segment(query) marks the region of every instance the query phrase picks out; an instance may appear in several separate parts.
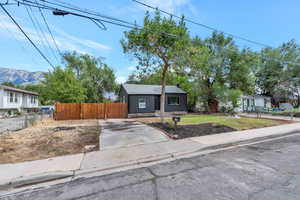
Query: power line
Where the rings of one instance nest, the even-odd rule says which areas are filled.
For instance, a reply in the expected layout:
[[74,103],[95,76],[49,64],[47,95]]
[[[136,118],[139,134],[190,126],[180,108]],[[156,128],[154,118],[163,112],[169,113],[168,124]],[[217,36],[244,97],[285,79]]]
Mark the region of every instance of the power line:
[[263,43],[248,39],[244,37],[226,32],[219,30],[216,28],[206,25],[202,23],[196,22],[192,20],[185,18],[179,16],[172,13],[170,13],[161,9],[157,8],[154,7],[154,6],[141,2],[137,0],[132,0],[132,1],[149,8],[155,10],[157,10],[163,13],[176,18],[182,19],[193,24],[203,27],[210,30],[220,32],[234,38],[236,38],[247,42],[261,46],[263,46],[267,48],[272,48],[272,46]]
[[[58,15],[62,16],[67,15],[72,15],[89,19],[90,20],[97,25],[97,27],[103,30],[107,30],[106,26],[101,22],[105,22],[110,23],[109,21],[96,18],[80,14],[68,11],[66,11],[56,8],[45,5],[40,4],[40,3],[24,0],[22,0],[23,2],[16,0],[14,0],[20,4],[26,6],[34,7],[36,8],[50,10],[52,11],[54,15]],[[26,2],[28,3],[23,3]]]
[[[79,14],[72,12],[66,11],[56,8],[50,6],[44,5],[27,0],[22,0],[23,2],[16,0],[18,3],[35,7],[40,7],[38,8],[45,9],[55,11],[61,11],[62,13],[69,14],[76,16],[83,17],[100,21],[107,23],[113,24],[119,26],[131,29],[140,29],[145,28],[136,24],[132,25],[131,26],[132,23],[117,19],[118,21],[122,21],[127,23],[126,25],[124,24],[113,21],[95,18],[80,14]],[[300,66],[300,64],[298,63],[287,61],[280,61],[282,60],[272,58],[272,59],[264,57],[263,56],[259,54],[258,56],[264,59],[279,62],[283,64],[292,64]],[[164,32],[158,32],[161,34],[167,35],[167,36],[175,38],[181,40],[182,38],[176,35]],[[50,1],[44,0],[40,0],[44,2],[48,2]],[[58,6],[60,5],[58,4],[54,4]],[[69,6],[69,9],[73,9],[75,8],[70,8]],[[114,18],[108,17],[111,19],[113,19]],[[24,3],[24,2],[28,2],[29,3]],[[85,11],[80,11],[83,12],[87,12]],[[225,47],[219,46],[223,48]],[[79,10],[78,8],[75,9]],[[229,49],[227,50],[232,50],[230,49]]]
[[[120,26],[127,28],[133,28],[137,25],[133,23],[132,23],[119,19],[107,16],[97,13],[91,13],[94,11],[89,11],[82,10],[78,8],[74,8],[55,3],[50,2],[45,0],[39,0],[41,1],[50,4],[58,6],[72,10],[79,11],[79,12],[91,15],[101,17],[99,18],[104,18],[106,19],[101,19],[79,14],[72,12],[66,11],[70,14],[78,16],[92,19],[98,21],[100,21]],[[42,4],[38,3],[35,3],[35,5],[32,4],[34,2],[27,0],[21,0],[24,2],[31,3],[31,5],[33,6],[38,6],[43,9],[54,10],[59,10],[63,11],[62,9],[58,9],[50,6],[45,5],[44,4],[42,8]],[[25,4],[17,0],[15,0],[21,4]],[[111,20],[113,21],[108,21]]]
[[[65,15],[70,14],[76,16],[87,18],[91,20],[94,20],[98,22],[103,22],[119,26],[131,29],[142,29],[143,27],[133,23],[127,22],[123,20],[117,20],[119,21],[123,21],[127,23],[125,24],[113,21],[108,19],[104,19],[96,18],[80,14],[68,11],[66,11],[56,8],[50,6],[42,5],[38,3],[35,3],[31,1],[27,0],[22,0],[23,2],[18,1],[20,0],[14,0],[17,2],[22,5],[26,5],[43,9],[52,10],[55,14],[57,11],[57,13],[61,12],[60,16],[61,15]],[[161,31],[158,33],[162,34],[167,35],[167,36],[180,39],[177,35],[172,34],[165,32],[161,32]],[[28,2],[29,3],[24,3],[24,2]]]
[[52,32],[47,22],[42,10],[39,8],[38,8],[44,22],[51,37],[56,48],[56,51],[57,49],[59,55],[61,56],[63,55],[60,50],[56,41],[53,34],[52,33]]
[[25,7],[27,14],[28,15],[30,20],[32,24],[34,29],[35,29],[36,34],[39,38],[40,45],[42,46],[47,53],[49,53],[45,43],[44,40],[43,34],[41,30],[41,27],[37,25],[38,24],[34,21],[37,19],[33,18],[33,17],[30,13],[28,8],[32,9],[30,8],[32,7]]
[[26,49],[26,47],[22,44],[23,43],[19,41],[15,35],[15,33],[8,28],[5,24],[6,23],[1,21],[3,20],[0,18],[0,25],[2,25],[7,31],[8,32],[10,33],[10,37],[11,35],[13,39],[20,45],[20,49],[27,54],[30,55],[31,58],[34,63],[38,64],[37,62],[32,55],[32,54],[29,53]]
[[60,3],[54,3],[47,0],[41,0],[39,1],[45,2],[52,5],[58,6],[80,12],[91,15],[103,18],[110,20],[116,21],[120,23],[129,24],[127,25],[135,26],[136,24],[129,22],[128,22],[124,20],[109,16],[101,14],[101,13],[92,10],[84,9],[83,9],[77,6],[57,0],[54,1],[58,2]]
[[34,19],[36,22],[42,35],[43,39],[46,43],[48,47],[48,48],[54,57],[57,61],[59,64],[59,61],[54,49],[53,50],[53,46],[50,44],[48,35],[45,33],[43,28],[42,27],[42,26],[39,21],[35,15],[35,14],[32,8],[30,6],[30,10]]
[[[172,17],[179,18],[177,19],[182,19],[193,24],[203,27],[207,29],[219,32],[229,36],[233,38],[236,38],[250,43],[262,46],[268,48],[273,48],[272,46],[262,43],[245,38],[237,35],[222,31],[210,26],[185,18],[181,17],[163,10],[150,5],[139,1],[137,0],[132,0],[132,1],[144,6],[150,8],[154,10],[157,10]],[[264,59],[269,60],[271,60],[287,64],[292,64],[300,66],[300,64],[287,61],[283,61],[283,62],[277,59],[270,59],[263,57],[260,55],[258,55]]]
[[4,5],[0,4],[0,6],[2,9],[6,14],[13,22],[23,34],[34,47],[38,52],[45,60],[51,67],[55,69],[54,65],[49,61],[49,60],[43,53],[30,38],[25,32],[22,28],[17,22],[11,14],[5,9]]

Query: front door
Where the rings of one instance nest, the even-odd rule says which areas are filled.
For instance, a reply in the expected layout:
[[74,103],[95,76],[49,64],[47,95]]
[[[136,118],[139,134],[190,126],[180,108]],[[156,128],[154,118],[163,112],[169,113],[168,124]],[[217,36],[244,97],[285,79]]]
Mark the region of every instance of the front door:
[[155,110],[160,110],[160,96],[158,95],[156,95],[154,101],[155,99]]

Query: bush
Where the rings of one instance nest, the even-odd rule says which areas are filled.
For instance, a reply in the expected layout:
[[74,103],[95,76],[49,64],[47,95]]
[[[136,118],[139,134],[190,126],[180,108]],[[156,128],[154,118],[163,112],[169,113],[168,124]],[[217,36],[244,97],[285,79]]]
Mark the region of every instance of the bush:
[[228,111],[227,107],[223,106],[220,108],[220,112],[225,113],[229,112]]

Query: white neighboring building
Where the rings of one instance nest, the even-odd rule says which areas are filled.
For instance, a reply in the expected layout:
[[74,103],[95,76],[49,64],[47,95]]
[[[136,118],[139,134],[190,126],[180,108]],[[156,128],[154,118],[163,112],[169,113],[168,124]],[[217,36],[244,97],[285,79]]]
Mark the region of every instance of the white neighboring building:
[[[272,107],[271,104],[271,97],[266,96],[262,95],[242,95],[239,102],[238,101],[239,107],[235,108],[235,112],[252,112],[256,110],[256,108],[265,109],[269,109]],[[228,108],[233,106],[232,105],[231,102],[223,103],[224,102],[219,102],[218,108],[219,106],[219,111],[221,111],[221,108],[224,107]]]
[[256,106],[257,107],[265,109],[269,109],[272,107],[271,102],[271,97],[266,96],[262,95],[243,95],[241,99],[241,101],[239,111],[242,112],[248,112],[255,111]]
[[16,111],[20,112],[31,111],[37,110],[39,105],[38,100],[38,93],[33,92],[20,89],[2,85],[0,85],[0,111],[1,113],[5,113],[9,111]]

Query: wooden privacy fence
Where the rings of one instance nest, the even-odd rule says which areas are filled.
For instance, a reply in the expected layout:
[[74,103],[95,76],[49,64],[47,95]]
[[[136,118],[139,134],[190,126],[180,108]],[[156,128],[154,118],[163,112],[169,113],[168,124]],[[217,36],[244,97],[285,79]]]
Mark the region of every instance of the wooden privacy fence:
[[128,110],[127,103],[56,103],[55,106],[54,120],[65,120],[86,119],[94,119],[115,118],[127,118],[128,114]]

